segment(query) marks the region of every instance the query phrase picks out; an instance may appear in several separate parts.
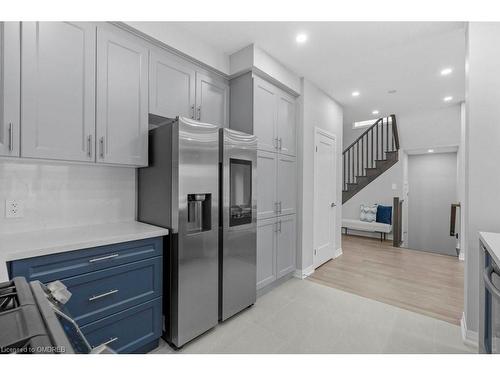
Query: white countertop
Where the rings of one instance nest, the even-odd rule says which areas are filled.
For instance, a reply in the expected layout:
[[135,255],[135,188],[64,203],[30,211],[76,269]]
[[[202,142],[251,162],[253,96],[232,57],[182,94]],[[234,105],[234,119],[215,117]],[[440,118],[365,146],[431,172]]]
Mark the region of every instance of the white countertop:
[[64,228],[35,231],[4,235],[0,236],[0,282],[8,281],[7,261],[9,261],[64,252],[89,248],[130,241],[163,236],[168,235],[168,229],[154,226],[134,221],[120,222]]
[[491,257],[492,257],[496,264],[500,266],[500,233],[484,232],[479,232],[479,234],[481,241],[488,251]]

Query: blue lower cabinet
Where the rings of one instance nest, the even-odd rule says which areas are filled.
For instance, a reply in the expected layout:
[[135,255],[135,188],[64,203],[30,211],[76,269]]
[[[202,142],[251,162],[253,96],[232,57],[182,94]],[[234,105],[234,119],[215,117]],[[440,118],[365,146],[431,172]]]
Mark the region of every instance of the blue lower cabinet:
[[60,280],[66,285],[72,296],[66,306],[75,321],[81,326],[128,308],[162,296],[162,281],[161,277],[162,257],[157,257],[123,265]]
[[147,352],[156,347],[162,332],[162,297],[163,237],[146,239],[25,259],[9,262],[10,277],[23,276],[29,281],[38,280],[44,283],[60,280],[67,286],[72,295],[66,306],[69,312],[80,327],[93,347],[107,341],[112,349],[119,353]]
[[90,344],[94,347],[106,342],[109,347],[118,353],[144,353],[156,347],[162,330],[161,323],[161,298],[158,298],[101,319],[87,325],[81,326],[81,329]]

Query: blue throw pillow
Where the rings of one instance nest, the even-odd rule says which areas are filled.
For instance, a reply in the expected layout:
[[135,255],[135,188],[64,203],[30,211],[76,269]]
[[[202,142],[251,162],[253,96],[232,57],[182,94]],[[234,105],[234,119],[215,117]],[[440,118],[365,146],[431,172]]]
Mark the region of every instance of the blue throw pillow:
[[392,224],[392,207],[390,206],[386,206],[378,205],[377,207],[376,222],[388,224]]

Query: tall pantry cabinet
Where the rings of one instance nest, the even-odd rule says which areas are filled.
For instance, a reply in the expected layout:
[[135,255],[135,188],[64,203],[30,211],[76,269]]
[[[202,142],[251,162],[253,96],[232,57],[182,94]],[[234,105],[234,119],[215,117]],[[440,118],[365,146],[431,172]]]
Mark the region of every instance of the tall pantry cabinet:
[[230,128],[257,135],[258,139],[257,172],[257,289],[260,289],[289,274],[295,270],[296,244],[297,169],[296,162],[296,102],[294,97],[278,87],[251,72],[232,79],[231,84],[231,97]]

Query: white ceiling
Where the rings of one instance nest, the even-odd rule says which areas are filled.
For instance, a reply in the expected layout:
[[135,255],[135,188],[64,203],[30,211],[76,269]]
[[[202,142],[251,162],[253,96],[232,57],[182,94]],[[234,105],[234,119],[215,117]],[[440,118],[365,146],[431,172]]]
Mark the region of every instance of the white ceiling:
[[[464,100],[465,84],[465,24],[461,22],[178,22],[179,26],[224,53],[229,55],[253,42],[299,75],[305,77],[317,85],[343,105],[345,122],[373,118],[372,110],[380,110],[380,116],[392,113],[397,114],[455,104]],[[298,32],[306,32],[309,39],[305,44],[299,45],[294,41]],[[454,67],[451,76],[441,77],[440,70],[445,67]],[[455,99],[449,103],[443,103],[442,97],[452,95]],[[355,99],[350,93],[356,89],[362,94]],[[397,90],[396,94],[388,94],[388,90]]]

